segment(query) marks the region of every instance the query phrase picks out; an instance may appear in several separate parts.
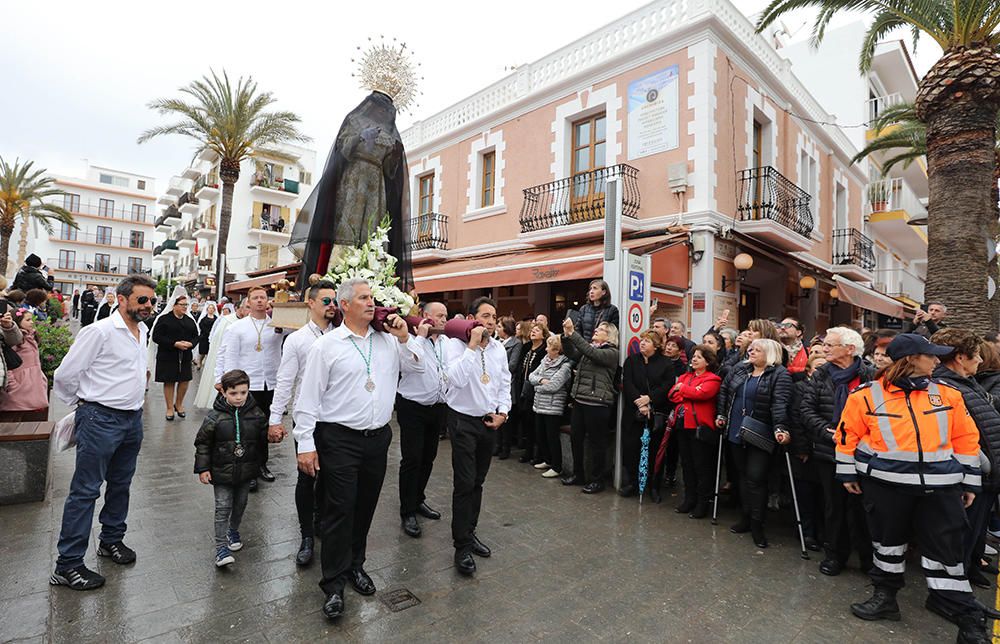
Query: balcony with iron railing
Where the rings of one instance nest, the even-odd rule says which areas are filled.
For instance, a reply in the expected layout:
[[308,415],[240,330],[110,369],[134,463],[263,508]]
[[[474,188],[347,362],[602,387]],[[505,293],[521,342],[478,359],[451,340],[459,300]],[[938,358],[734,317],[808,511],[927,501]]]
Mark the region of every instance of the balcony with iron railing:
[[915,225],[910,222],[926,221],[927,209],[905,178],[888,178],[869,183],[867,190],[866,216],[870,229],[879,239],[887,242],[908,259],[922,259],[926,257],[927,249],[926,233],[921,225]]
[[141,274],[151,275],[151,268],[139,262],[115,262],[95,257],[96,258],[79,260],[71,259],[49,259],[47,263],[51,270],[57,271],[71,271],[97,273],[112,275]]
[[71,199],[65,199],[61,201],[55,201],[54,204],[62,207],[70,212],[73,216],[79,215],[112,219],[125,222],[145,224],[153,222],[145,207],[133,205],[119,207],[115,207],[113,203],[105,204],[80,203]]
[[551,233],[561,228],[582,224],[584,228],[598,230],[600,226],[584,226],[588,223],[602,221],[605,216],[605,194],[608,181],[617,178],[622,195],[622,216],[634,218],[640,209],[640,196],[636,168],[625,164],[592,170],[522,190],[524,197],[520,214],[521,234],[542,232]]
[[193,192],[184,192],[178,199],[177,206],[180,212],[195,215],[199,212],[199,201]]
[[290,199],[294,199],[299,193],[300,189],[300,182],[293,180],[280,178],[270,178],[263,173],[257,172],[251,179],[251,193],[261,192],[262,196],[283,197]]
[[737,231],[765,242],[785,251],[808,251],[812,245],[810,238],[814,223],[813,215],[810,205],[811,196],[770,166],[742,170],[737,173],[738,194],[737,211]]
[[66,228],[49,237],[50,241],[59,242],[75,242],[80,244],[105,246],[151,252],[153,246],[152,242],[147,242],[144,235],[137,237],[129,233],[105,234],[100,233],[82,232],[78,230]]
[[189,228],[184,228],[177,231],[177,233],[173,236],[173,240],[176,241],[179,248],[184,248],[193,249],[196,244],[195,238],[191,229]]
[[875,289],[884,294],[895,298],[909,300],[918,304],[923,302],[925,285],[925,280],[918,275],[905,268],[875,268],[874,273],[874,282]]
[[154,257],[168,253],[171,253],[175,255],[179,252],[178,249],[177,241],[173,239],[167,239],[161,244],[155,247],[153,251]]
[[195,238],[214,239],[218,236],[214,213],[214,209],[211,208],[197,217],[194,221],[194,227],[193,234]]
[[888,95],[871,98],[866,101],[866,111],[869,127],[869,139],[873,135],[872,130],[872,124],[886,109],[903,103],[903,96],[899,93],[893,93]]
[[220,184],[218,175],[213,172],[201,176],[196,180],[192,191],[198,199],[214,200],[220,193]]
[[[440,251],[447,250],[448,244],[448,216],[437,213],[424,213],[412,217],[410,221],[409,242],[409,248],[412,253],[417,253],[421,251]],[[429,258],[440,255],[440,253],[426,252],[415,257],[416,260],[425,255]]]
[[843,275],[847,278],[862,281],[871,281],[875,263],[874,244],[872,240],[853,227],[833,230],[833,251],[832,255],[834,272]]

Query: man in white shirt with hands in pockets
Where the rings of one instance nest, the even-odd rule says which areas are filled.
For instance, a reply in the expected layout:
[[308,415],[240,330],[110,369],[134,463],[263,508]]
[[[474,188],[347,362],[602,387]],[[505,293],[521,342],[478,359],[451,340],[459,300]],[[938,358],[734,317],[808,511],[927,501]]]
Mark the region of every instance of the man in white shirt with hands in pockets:
[[490,466],[497,430],[506,422],[511,405],[511,378],[506,351],[500,341],[493,338],[497,322],[496,305],[491,298],[481,297],[471,303],[469,317],[482,325],[472,328],[468,342],[450,338],[446,347],[448,383],[446,398],[448,409],[447,424],[451,438],[454,480],[452,522],[456,569],[463,575],[473,575],[477,566],[472,555],[489,558],[491,550],[477,538],[476,532],[482,501],[483,485]]
[[391,433],[388,423],[392,415],[401,371],[421,371],[424,367],[419,350],[413,346],[404,320],[400,316],[390,315],[385,325],[388,333],[371,329],[375,307],[369,283],[362,279],[348,279],[338,287],[337,298],[344,315],[344,324],[315,341],[307,360],[295,406],[293,435],[297,443],[299,468],[312,477],[321,469],[322,502],[320,526],[322,542],[321,559],[323,578],[320,585],[326,595],[322,611],[330,619],[340,617],[344,610],[344,589],[348,579],[362,596],[376,593],[375,584],[364,570],[367,537],[385,476]]
[[[290,334],[284,344],[270,411],[268,437],[269,442],[280,442],[288,433],[283,424],[283,416],[300,381],[311,349],[316,340],[333,330],[332,322],[337,312],[336,285],[328,280],[320,280],[309,288],[305,295],[310,318],[305,326]],[[299,469],[295,492],[295,502],[302,540],[296,558],[296,565],[307,566],[313,558],[315,533],[314,525],[318,514],[318,500],[321,494],[315,477]]]

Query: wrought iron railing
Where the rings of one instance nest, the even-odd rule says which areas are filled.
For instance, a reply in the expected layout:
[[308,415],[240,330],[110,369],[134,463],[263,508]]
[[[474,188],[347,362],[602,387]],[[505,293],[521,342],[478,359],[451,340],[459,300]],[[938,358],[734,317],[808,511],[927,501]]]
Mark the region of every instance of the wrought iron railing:
[[413,217],[410,221],[410,227],[409,246],[411,251],[435,249],[444,250],[448,247],[448,219],[446,215],[435,213],[425,213]]
[[151,268],[137,262],[124,262],[112,263],[101,258],[96,257],[92,259],[77,260],[73,259],[51,259],[47,262],[50,269],[66,271],[80,271],[110,274],[151,274]]
[[623,200],[622,216],[635,216],[640,206],[640,197],[637,178],[638,170],[626,164],[592,170],[544,184],[524,189],[524,199],[520,215],[521,231],[526,233],[566,225],[603,219],[605,215],[605,193],[607,181],[613,178],[619,178]]
[[197,205],[199,202],[197,198],[193,192],[186,192],[180,196],[177,203],[178,208],[183,206],[187,204]]
[[875,258],[873,241],[856,229],[850,228],[833,230],[833,264],[842,265],[852,264],[858,266],[867,271],[872,271],[875,267]]
[[141,234],[134,235],[130,232],[114,234],[109,233],[105,234],[99,233],[84,232],[64,226],[57,234],[49,236],[50,241],[66,241],[93,244],[145,251],[150,251],[153,247],[153,243],[145,240],[145,235]]
[[782,175],[774,168],[770,166],[755,168],[738,171],[738,181],[739,199],[737,205],[738,216],[741,221],[771,220],[805,237],[809,238],[813,227],[813,216],[810,206],[810,195]]
[[167,239],[161,244],[154,248],[153,255],[157,255],[161,254],[164,250],[178,250],[177,242],[173,239]]

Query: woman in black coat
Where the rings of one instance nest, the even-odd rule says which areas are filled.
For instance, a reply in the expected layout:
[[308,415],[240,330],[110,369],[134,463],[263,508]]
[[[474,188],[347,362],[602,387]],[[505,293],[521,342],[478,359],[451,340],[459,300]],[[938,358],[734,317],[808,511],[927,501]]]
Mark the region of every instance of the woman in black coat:
[[214,302],[210,302],[206,304],[206,312],[200,319],[198,323],[199,330],[198,353],[198,365],[200,367],[209,351],[210,346],[210,336],[212,328],[216,320],[216,306]]
[[[640,492],[638,475],[641,450],[641,438],[644,428],[648,426],[651,431],[651,438],[648,450],[651,473],[663,434],[665,423],[657,419],[665,419],[671,405],[667,398],[667,392],[673,386],[676,377],[673,364],[662,352],[662,338],[651,330],[641,335],[640,352],[626,357],[622,371],[623,392],[622,433],[622,460],[628,481],[618,492],[623,497],[633,496]],[[650,477],[646,484],[652,500],[657,503],[661,501],[658,483]]]
[[186,314],[188,301],[187,297],[183,295],[176,299],[171,310],[158,318],[153,329],[152,341],[157,344],[157,350],[155,364],[155,381],[164,383],[164,397],[167,411],[166,420],[172,421],[175,413],[183,419],[186,415],[183,403],[192,375],[192,367],[193,347],[199,342],[199,333],[197,323]]
[[95,321],[95,317],[98,309],[98,304],[95,296],[92,290],[88,289],[81,296],[81,307],[80,318],[82,327],[88,326]]
[[757,339],[752,342],[748,354],[748,361],[739,363],[732,369],[723,383],[719,396],[716,424],[721,429],[727,429],[728,452],[739,473],[739,484],[743,513],[740,521],[730,528],[733,533],[751,532],[755,544],[762,549],[768,545],[764,530],[765,509],[772,452],[744,440],[741,434],[741,426],[761,426],[760,434],[765,440],[784,445],[790,442],[791,438],[788,428],[788,413],[793,387],[791,377],[781,364],[783,352],[780,344],[775,340]]
[[[547,454],[535,454],[535,412],[533,411],[534,389],[527,378],[540,364],[546,353],[546,340],[550,334],[546,326],[539,322],[529,322],[528,342],[523,346],[517,371],[513,374],[514,390],[519,411],[520,434],[525,450],[519,459],[521,463],[531,462],[537,469],[548,469],[548,464],[543,457]],[[540,445],[540,452],[547,449]]]

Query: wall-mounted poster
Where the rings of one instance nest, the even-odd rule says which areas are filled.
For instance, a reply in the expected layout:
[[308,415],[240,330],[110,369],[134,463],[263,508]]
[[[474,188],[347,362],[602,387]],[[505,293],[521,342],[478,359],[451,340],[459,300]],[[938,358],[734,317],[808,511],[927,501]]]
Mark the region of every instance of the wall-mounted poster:
[[677,148],[679,144],[678,133],[679,112],[678,81],[679,67],[675,65],[631,82],[628,89],[628,156],[630,160]]

